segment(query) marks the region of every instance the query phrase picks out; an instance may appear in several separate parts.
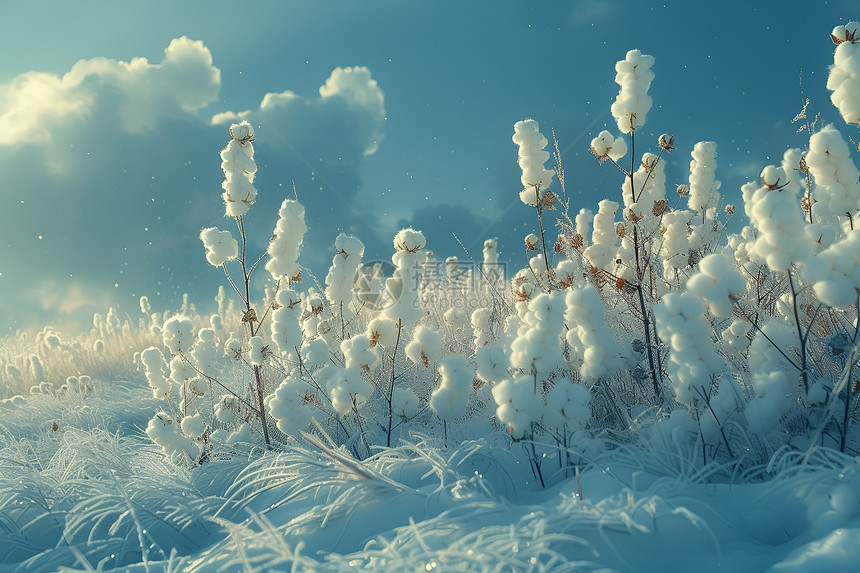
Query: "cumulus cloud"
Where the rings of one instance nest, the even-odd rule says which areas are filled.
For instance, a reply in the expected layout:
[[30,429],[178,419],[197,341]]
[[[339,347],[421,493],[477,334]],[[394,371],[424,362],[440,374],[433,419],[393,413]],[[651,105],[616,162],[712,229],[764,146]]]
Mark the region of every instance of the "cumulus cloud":
[[321,115],[333,113],[340,116],[345,110],[349,112],[353,132],[357,137],[351,143],[361,149],[362,155],[371,155],[377,150],[382,137],[381,129],[385,118],[384,95],[367,67],[336,67],[319,90],[320,99],[311,100],[305,99],[288,90],[278,93],[267,93],[263,98],[257,111],[246,110],[238,113],[229,111],[216,114],[212,119],[213,124],[229,124],[239,119],[246,119],[256,113],[274,123],[280,124],[289,131],[301,124],[302,116],[307,113],[313,121]]
[[220,70],[213,66],[212,54],[201,42],[182,37],[171,41],[160,64],[152,64],[145,58],[135,58],[127,62],[100,57],[78,61],[64,76],[32,71],[19,75],[6,85],[0,85],[0,145],[13,145],[21,143],[45,143],[54,141],[54,130],[67,122],[87,122],[104,103],[103,97],[113,93],[117,103],[117,120],[125,132],[134,134],[154,129],[159,119],[165,117],[177,117],[204,107],[217,99],[220,83]]
[[[360,237],[374,237],[375,217],[355,204],[365,160],[379,145],[385,112],[383,94],[366,68],[338,68],[307,98],[288,91],[266,95],[256,110],[203,117],[204,109],[219,98],[221,75],[204,43],[183,37],[172,41],[157,64],[138,57],[126,62],[102,57],[78,61],[64,75],[29,71],[0,86],[0,167],[6,179],[0,194],[0,208],[8,215],[0,229],[0,323],[11,329],[38,326],[59,316],[87,325],[93,312],[115,300],[132,311],[137,307],[132,295],[148,294],[156,309],[171,308],[184,291],[205,305],[222,278],[208,264],[198,236],[202,228],[231,226],[223,217],[219,152],[227,142],[230,118],[250,116],[256,128],[259,196],[248,223],[251,253],[264,252],[282,200],[293,197],[293,182],[306,209],[311,243],[298,262],[309,266],[315,258],[324,262],[314,272],[323,274],[331,257],[327,249],[344,225]],[[86,280],[86,288],[73,287],[76,280]]]

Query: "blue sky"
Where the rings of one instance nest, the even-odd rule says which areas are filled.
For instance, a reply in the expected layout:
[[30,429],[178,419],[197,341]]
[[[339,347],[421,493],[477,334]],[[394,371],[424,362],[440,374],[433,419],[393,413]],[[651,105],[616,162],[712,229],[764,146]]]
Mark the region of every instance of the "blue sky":
[[[561,145],[572,209],[594,208],[600,199],[620,197],[618,172],[599,167],[587,152],[590,140],[606,126],[616,132],[609,108],[615,96],[614,65],[632,47],[655,56],[654,105],[640,136],[650,141],[666,131],[676,136],[677,151],[668,159],[668,183],[685,182],[692,147],[699,140],[717,141],[724,202],[740,202],[739,186],[790,148],[807,143],[790,122],[809,96],[811,109],[849,135],[823,89],[833,49],[827,34],[836,25],[860,17],[847,0],[815,2],[789,0],[758,2],[511,2],[341,0],[324,2],[21,2],[5,6],[0,65],[0,251],[0,319],[4,332],[48,324],[74,330],[115,302],[132,317],[139,315],[135,298],[147,294],[156,310],[175,307],[184,291],[206,307],[223,276],[207,264],[197,235],[202,226],[231,226],[223,216],[219,151],[227,142],[227,125],[211,123],[216,114],[246,111],[257,129],[258,201],[247,217],[252,252],[261,252],[275,224],[277,206],[295,187],[308,212],[309,233],[299,262],[324,277],[337,231],[356,233],[367,245],[366,259],[390,257],[392,233],[407,223],[423,230],[437,256],[466,256],[451,235],[453,230],[477,259],[484,238],[499,237],[503,261],[523,265],[522,236],[535,229],[534,213],[521,204],[512,124],[529,116],[539,121],[547,137],[553,127]],[[335,67],[366,66],[377,86],[334,86],[334,98],[319,95]],[[266,93],[294,93],[286,105],[260,107]],[[385,96],[381,106],[360,98],[376,88]]]

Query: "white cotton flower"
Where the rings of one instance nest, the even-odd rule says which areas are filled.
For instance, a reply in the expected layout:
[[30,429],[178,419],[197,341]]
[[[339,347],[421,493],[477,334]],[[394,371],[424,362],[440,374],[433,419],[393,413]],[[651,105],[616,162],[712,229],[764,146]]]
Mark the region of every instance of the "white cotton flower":
[[651,83],[655,76],[651,68],[655,62],[653,56],[644,55],[638,50],[630,50],[626,55],[625,59],[617,62],[615,82],[622,88],[611,108],[612,115],[616,120],[619,129],[622,133],[627,134],[644,125],[646,121],[646,116],[652,105],[652,99],[647,93]]
[[346,305],[351,302],[355,277],[364,252],[364,245],[358,238],[341,233],[336,238],[334,247],[336,252],[325,280],[326,285],[325,294],[332,308],[338,308],[341,304]]
[[519,146],[518,161],[523,172],[521,182],[524,188],[520,193],[520,198],[526,205],[535,206],[551,184],[555,171],[545,169],[544,165],[551,155],[543,149],[548,143],[547,139],[539,132],[539,123],[531,118],[515,123],[512,140]]
[[170,379],[175,383],[182,386],[184,383],[197,375],[196,371],[180,356],[177,355],[172,358],[170,362]]
[[302,312],[301,298],[297,292],[291,289],[279,290],[276,296],[278,308],[272,312],[271,333],[271,339],[277,347],[282,357],[292,356],[296,360],[296,349],[302,345],[302,330],[299,322]]
[[417,415],[419,403],[419,398],[412,389],[400,387],[395,387],[392,396],[392,407],[393,413],[401,418],[408,420],[413,418]]
[[491,334],[491,329],[490,320],[493,312],[488,308],[481,308],[474,310],[470,317],[474,335],[474,342],[476,351],[485,346],[490,342]]
[[395,236],[393,243],[396,251],[405,251],[411,253],[416,253],[425,247],[426,241],[424,234],[421,232],[410,227],[401,229]]
[[838,109],[847,124],[860,123],[860,23],[853,21],[844,26],[838,26],[833,30],[832,37],[835,42],[839,41],[834,54],[834,63],[830,70],[826,86],[832,92],[831,101]]
[[339,368],[335,367],[328,381],[329,390],[333,408],[340,414],[344,415],[355,408],[360,409],[373,391],[373,387],[361,377],[361,371],[355,368]]
[[234,335],[231,335],[227,341],[224,346],[224,355],[234,359],[239,357],[242,352],[242,341]]
[[582,247],[587,247],[591,240],[592,230],[592,223],[594,219],[594,214],[592,210],[584,208],[583,207],[575,217],[576,234],[579,235],[582,241]]
[[344,358],[346,368],[374,369],[381,363],[381,356],[379,350],[371,345],[371,339],[365,334],[361,334],[351,338],[343,340],[340,345]]
[[166,397],[170,393],[171,382],[168,376],[168,367],[160,350],[155,347],[149,347],[141,352],[140,358],[145,370],[145,375],[149,384],[153,391],[153,396],[158,399]]
[[840,133],[832,125],[828,125],[810,137],[809,151],[804,159],[815,182],[814,194],[816,201],[813,207],[814,214],[837,226],[840,220],[847,220],[847,215],[855,216],[860,208],[860,174],[850,157],[850,150]]
[[746,283],[739,271],[734,268],[733,262],[727,255],[719,254],[710,254],[700,261],[695,274],[688,279],[685,289],[688,293],[699,298],[707,304],[710,311],[716,317],[726,318],[732,316],[733,304],[733,299],[739,299],[746,290]]
[[264,341],[262,337],[259,336],[255,336],[249,339],[250,352],[249,353],[249,362],[253,365],[258,366],[263,363],[263,351]]
[[230,125],[229,132],[232,138],[242,143],[246,143],[254,140],[255,133],[253,127],[247,120],[243,120],[240,124],[234,123]]
[[595,268],[607,268],[613,260],[616,252],[617,235],[615,230],[614,217],[619,207],[618,203],[604,198],[598,205],[598,212],[594,217],[592,240],[592,245],[585,249],[583,255]]
[[194,339],[192,332],[193,325],[190,319],[184,315],[178,314],[165,321],[161,331],[163,343],[172,353],[187,352],[193,343]]
[[526,236],[524,240],[526,248],[530,250],[535,250],[539,247],[537,247],[539,239],[534,233],[531,233]]
[[299,267],[296,263],[307,227],[305,223],[305,208],[298,201],[286,199],[282,202],[279,212],[279,219],[274,230],[273,236],[268,245],[267,249],[270,259],[266,264],[266,268],[276,281],[285,277],[289,279],[299,274]]
[[796,194],[791,187],[781,187],[789,180],[783,168],[770,165],[763,170],[761,176],[762,184],[748,183],[742,187],[746,213],[758,234],[750,250],[752,255],[763,258],[773,272],[786,272],[793,264],[804,262],[811,254],[811,248],[808,241],[797,231],[805,227]]
[[752,327],[752,323],[746,320],[735,319],[728,328],[722,331],[721,336],[722,340],[726,343],[730,350],[734,352],[741,352],[750,346],[751,340],[748,335]]
[[533,376],[524,375],[512,380],[507,378],[493,386],[492,395],[497,406],[496,417],[500,423],[506,426],[508,433],[515,439],[520,439],[530,432],[532,422],[539,422],[543,414],[544,406],[539,396],[535,393]]
[[246,135],[238,139],[231,135],[231,140],[225,149],[221,151],[222,167],[225,177],[222,187],[225,191],[222,195],[226,209],[226,216],[235,217],[244,215],[255,201],[257,193],[253,183],[257,168],[253,158],[254,154],[254,149],[251,142],[253,138],[253,130],[248,123],[243,121],[242,124],[233,124],[230,134],[241,133]]
[[556,292],[551,294],[541,293],[528,303],[528,310],[516,337],[511,344],[510,365],[528,372],[535,371],[540,374],[548,373],[563,361],[563,343],[565,300],[562,292]]
[[710,324],[704,316],[705,304],[693,294],[685,292],[673,292],[664,296],[653,309],[658,337],[670,346],[668,365],[664,362],[673,384],[677,401],[683,404],[702,407],[708,395],[712,375],[726,368],[723,360],[714,352]]
[[180,426],[183,434],[193,439],[201,436],[205,432],[206,426],[201,415],[199,413],[191,416],[187,416],[183,418]]
[[203,242],[206,250],[206,257],[208,262],[212,265],[217,267],[225,263],[238,257],[238,244],[229,231],[221,231],[215,227],[210,227],[202,230],[200,234],[200,238]]
[[490,344],[477,350],[475,357],[477,365],[477,376],[482,380],[488,382],[497,382],[509,376],[508,367],[508,359],[502,347],[497,344]]
[[607,158],[617,162],[627,153],[627,146],[623,137],[615,138],[609,131],[605,130],[599,133],[591,142],[590,150],[598,159],[603,160]]
[[452,421],[464,415],[470,397],[472,393],[472,385],[475,375],[475,371],[467,362],[464,356],[450,355],[441,360],[439,367],[439,372],[441,376],[440,385],[431,395],[430,406],[442,420]]
[[287,435],[300,436],[300,431],[305,430],[312,421],[314,413],[313,403],[315,399],[313,388],[299,378],[289,376],[283,380],[267,403],[267,407],[272,418],[276,421],[278,429]]
[[834,307],[844,307],[854,304],[857,300],[857,289],[860,289],[860,232],[854,230],[845,237],[831,245],[817,255],[809,259],[801,269],[801,275],[808,283],[812,284],[815,294],[824,304]]
[[368,324],[366,333],[370,339],[375,344],[380,345],[386,348],[393,348],[397,342],[398,332],[398,327],[397,322],[388,318],[378,317],[371,320]]
[[305,365],[311,368],[323,365],[328,362],[331,355],[329,351],[328,346],[322,338],[317,338],[303,343],[300,350],[302,359]]
[[442,340],[440,335],[431,329],[423,325],[419,325],[414,331],[412,341],[406,346],[405,351],[408,358],[416,363],[422,363],[425,367],[429,367],[429,364],[436,361],[441,357],[442,349]]
[[721,186],[721,182],[715,179],[716,167],[717,143],[704,141],[696,143],[691,154],[693,159],[690,164],[690,173],[688,203],[688,208],[699,215],[700,220],[703,215],[710,219],[716,218],[716,208],[720,200],[719,190]]
[[590,284],[569,291],[566,295],[564,318],[568,328],[566,339],[573,353],[581,363],[579,370],[584,379],[606,379],[617,369],[623,366],[620,359],[621,349],[613,334],[606,323],[604,305],[596,288]]
[[187,455],[192,461],[197,459],[203,449],[200,445],[179,432],[178,425],[170,416],[163,412],[157,412],[149,422],[145,431],[150,438],[161,447],[165,455],[176,461]]
[[443,319],[446,324],[456,329],[462,329],[468,323],[469,315],[465,308],[453,307],[443,313]]
[[663,241],[659,251],[665,269],[682,270],[689,266],[690,244],[688,234],[688,226],[695,216],[692,212],[684,210],[677,210],[666,213],[662,216],[663,234]]
[[410,228],[400,229],[393,241],[395,252],[392,256],[392,261],[396,268],[392,277],[386,280],[386,293],[389,298],[389,303],[383,311],[382,316],[395,321],[399,320],[404,328],[410,328],[422,317],[424,313],[419,301],[420,273],[423,269],[421,262],[421,250],[426,246],[426,240],[422,232]]
[[574,384],[568,377],[557,380],[554,386],[547,395],[547,410],[555,414],[557,423],[566,424],[574,429],[584,426],[591,417],[591,410],[590,406],[591,394],[587,388],[580,384]]

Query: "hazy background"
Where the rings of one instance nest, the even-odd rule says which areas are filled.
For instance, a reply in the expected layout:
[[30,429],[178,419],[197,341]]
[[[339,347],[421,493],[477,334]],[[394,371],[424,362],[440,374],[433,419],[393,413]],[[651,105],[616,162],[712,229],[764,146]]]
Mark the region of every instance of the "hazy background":
[[[587,151],[590,139],[606,126],[617,134],[609,108],[618,90],[613,64],[634,47],[655,56],[654,105],[641,135],[651,141],[664,131],[675,135],[678,149],[668,159],[668,185],[686,181],[692,146],[699,140],[717,140],[724,202],[740,202],[739,186],[792,146],[803,147],[808,139],[790,121],[810,97],[809,115],[819,112],[856,140],[858,133],[842,124],[824,87],[833,49],[828,33],[835,25],[860,18],[854,2],[769,1],[765,2],[618,1],[492,2],[378,0],[302,2],[22,2],[5,4],[0,83],[0,333],[52,324],[70,330],[88,327],[93,313],[118,303],[122,313],[138,317],[137,296],[147,294],[156,310],[175,307],[185,291],[201,306],[209,305],[224,275],[206,263],[198,230],[213,225],[234,230],[232,221],[223,217],[219,151],[228,141],[229,118],[243,112],[257,129],[258,201],[246,217],[252,254],[262,252],[276,221],[278,204],[296,188],[310,226],[300,262],[324,278],[337,231],[356,233],[367,245],[366,259],[390,257],[393,232],[410,224],[424,231],[438,257],[468,258],[450,234],[454,231],[477,260],[485,237],[499,237],[503,261],[523,265],[522,236],[535,229],[534,213],[520,203],[513,123],[528,116],[537,119],[548,138],[553,127],[561,145],[573,211],[619,195],[620,175],[609,166],[599,167]],[[335,67],[367,66],[372,80],[358,74],[329,80]]]

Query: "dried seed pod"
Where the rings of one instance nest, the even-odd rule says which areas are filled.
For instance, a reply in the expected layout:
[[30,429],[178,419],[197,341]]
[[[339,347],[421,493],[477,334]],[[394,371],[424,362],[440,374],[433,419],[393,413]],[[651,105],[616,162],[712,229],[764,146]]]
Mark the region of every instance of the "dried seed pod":
[[542,198],[542,209],[553,210],[555,209],[556,196],[551,191],[547,190],[544,194]]
[[670,152],[675,149],[674,145],[674,136],[667,134],[662,134],[658,140],[658,145],[663,149]]
[[570,241],[570,246],[575,249],[578,249],[582,247],[584,243],[583,237],[577,233]]
[[733,215],[735,212],[735,208],[733,204],[727,204],[725,208],[725,213],[728,215]]
[[652,211],[653,215],[658,217],[662,215],[666,212],[668,206],[668,202],[665,198],[655,202]]
[[257,317],[255,309],[251,308],[243,315],[242,321],[243,323],[248,322],[257,322]]
[[679,196],[685,197],[689,195],[690,194],[690,190],[689,186],[685,184],[682,184],[677,186],[677,192]]
[[620,222],[616,224],[616,234],[619,238],[623,238],[624,237],[626,233],[626,229],[624,224]]

